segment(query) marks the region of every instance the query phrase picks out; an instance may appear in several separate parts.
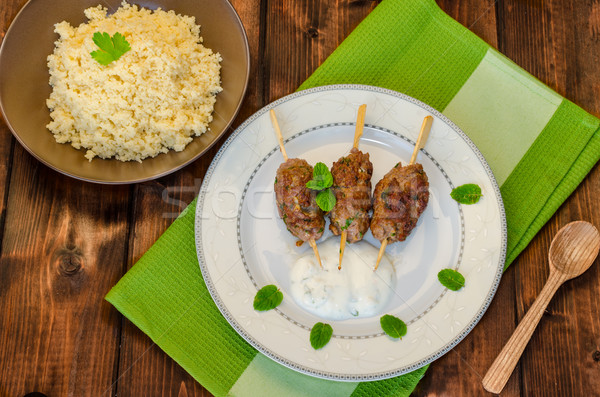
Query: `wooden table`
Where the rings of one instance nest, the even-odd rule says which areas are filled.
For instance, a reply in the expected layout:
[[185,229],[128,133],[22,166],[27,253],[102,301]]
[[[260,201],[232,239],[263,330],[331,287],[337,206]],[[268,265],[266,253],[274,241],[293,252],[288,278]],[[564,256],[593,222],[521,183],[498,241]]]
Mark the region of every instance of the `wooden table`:
[[[130,186],[105,186],[81,182],[54,172],[34,159],[14,139],[3,121],[0,128],[0,396],[22,396],[35,390],[50,396],[193,396],[210,394],[102,298],[161,234],[198,191],[203,176],[220,144],[187,168],[158,180]],[[439,0],[442,9],[561,94],[597,116],[600,112],[600,3],[583,0]],[[326,58],[352,30],[376,5],[377,1],[232,0],[248,32],[253,66],[248,93],[235,125],[266,104],[295,90]],[[418,396],[482,396],[481,378],[541,288],[548,274],[546,259],[550,241],[561,225],[580,218],[600,225],[600,167],[596,167],[505,274],[494,301],[479,325],[452,351],[433,363],[414,394]],[[557,293],[503,394],[507,396],[583,396],[600,394],[600,267],[598,263],[584,276],[568,283]],[[2,37],[25,0],[0,0],[0,33]]]

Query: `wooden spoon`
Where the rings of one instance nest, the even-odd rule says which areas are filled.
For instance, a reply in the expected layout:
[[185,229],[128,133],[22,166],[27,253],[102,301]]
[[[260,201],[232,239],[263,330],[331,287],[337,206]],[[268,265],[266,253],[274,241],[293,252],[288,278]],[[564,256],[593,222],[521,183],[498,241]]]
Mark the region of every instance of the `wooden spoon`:
[[508,380],[533,333],[543,313],[554,294],[563,283],[582,274],[594,263],[600,248],[600,232],[591,224],[584,221],[576,221],[568,224],[559,230],[552,242],[549,251],[549,261],[550,275],[544,287],[484,377],[482,382],[485,389],[490,392],[497,394],[501,392]]

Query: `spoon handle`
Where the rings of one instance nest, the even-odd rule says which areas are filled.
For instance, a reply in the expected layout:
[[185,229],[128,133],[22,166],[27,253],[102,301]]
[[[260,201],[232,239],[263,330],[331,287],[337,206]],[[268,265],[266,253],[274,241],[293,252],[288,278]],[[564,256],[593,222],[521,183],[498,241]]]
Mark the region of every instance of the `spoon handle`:
[[544,287],[508,341],[487,372],[482,382],[485,389],[490,392],[498,394],[502,391],[529,341],[547,306],[553,296],[559,287],[568,279],[559,272],[551,272],[549,277]]

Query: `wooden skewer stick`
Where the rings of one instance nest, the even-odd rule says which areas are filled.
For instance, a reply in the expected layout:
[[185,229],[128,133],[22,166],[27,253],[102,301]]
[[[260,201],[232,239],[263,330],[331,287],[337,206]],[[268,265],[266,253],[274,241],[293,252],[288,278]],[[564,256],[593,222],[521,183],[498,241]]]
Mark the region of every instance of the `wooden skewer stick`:
[[[282,135],[275,113],[271,108],[270,113],[271,120],[277,136],[281,152],[283,156],[285,161],[287,161],[288,157],[285,149]],[[321,268],[323,268],[319,252],[318,253],[318,248],[314,239],[309,240],[309,244],[313,249],[315,255]]]
[[317,259],[321,269],[323,268],[318,248],[314,239],[312,239],[308,241],[310,245],[313,249],[315,255]]
[[424,147],[429,136],[430,131],[433,120],[433,116],[426,116],[423,121],[420,132],[411,157],[409,164],[410,165],[414,164],[416,160],[419,150]]
[[273,109],[271,109],[270,112],[270,117],[277,136],[280,149],[281,152],[285,161],[287,161],[288,157],[285,149],[282,135],[277,119],[275,113]]
[[[364,124],[367,104],[364,104],[359,107],[358,112],[355,131],[354,139],[353,144],[353,148],[358,148],[359,142],[362,135],[364,128]],[[338,270],[341,270],[343,257],[347,238],[347,230],[342,230],[341,235]]]
[[382,258],[386,248],[388,244],[388,240],[386,237],[386,239],[382,241],[380,249],[378,253],[378,255],[375,266],[374,271],[376,271]]
[[[430,131],[433,120],[433,116],[426,116],[423,121],[420,132],[418,136],[417,141],[414,148],[409,165],[411,165],[415,163],[419,150],[424,147],[429,136]],[[385,239],[382,243],[379,251],[374,271],[377,270],[382,257],[388,244],[388,239]]]
[[364,104],[359,107],[358,112],[355,132],[353,144],[353,148],[358,148],[359,142],[360,139],[363,133],[364,127],[365,118],[367,105],[365,104]]
[[343,257],[347,238],[347,232],[346,230],[342,230],[340,243],[339,258],[338,270],[341,270]]

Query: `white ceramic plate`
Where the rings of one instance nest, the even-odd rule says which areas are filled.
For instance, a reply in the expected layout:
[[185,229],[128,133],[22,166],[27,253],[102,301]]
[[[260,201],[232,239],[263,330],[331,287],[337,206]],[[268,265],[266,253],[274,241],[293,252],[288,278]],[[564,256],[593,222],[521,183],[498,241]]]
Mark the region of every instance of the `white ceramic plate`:
[[[457,126],[431,107],[397,92],[369,86],[338,85],[315,88],[289,95],[263,108],[243,123],[225,143],[215,158],[205,177],[198,199],[195,228],[198,257],[206,284],[218,308],[239,334],[262,353],[284,365],[312,376],[345,381],[377,380],[410,372],[440,357],[463,339],[479,320],[489,305],[501,278],[506,248],[506,231],[504,211],[498,186],[481,153]],[[352,144],[357,109],[362,102],[367,104],[366,125],[359,149],[369,153],[374,166],[373,185],[399,161],[407,163],[424,117],[431,114],[435,118],[427,145],[418,156],[430,180],[430,202],[408,240],[388,246],[386,253],[395,265],[396,277],[392,297],[382,314],[393,314],[407,323],[408,331],[403,339],[395,340],[382,333],[378,316],[340,321],[326,320],[334,329],[334,337],[324,349],[314,350],[309,343],[310,328],[317,322],[324,320],[303,310],[291,297],[289,271],[296,259],[311,248],[306,245],[299,247],[278,216],[273,191],[274,176],[282,159],[268,112],[275,108],[289,157],[302,157],[312,164],[321,161],[329,165],[348,152]],[[252,303],[257,290],[268,284],[276,284],[284,294],[284,301],[277,309],[266,312],[255,312]],[[448,196],[453,188],[466,183],[477,183],[485,194],[477,205],[459,205]],[[458,292],[447,291],[437,280],[437,273],[444,268],[456,268],[466,277],[466,286]],[[378,248],[380,243],[369,232],[364,238]],[[326,234],[322,239],[337,237]]]

